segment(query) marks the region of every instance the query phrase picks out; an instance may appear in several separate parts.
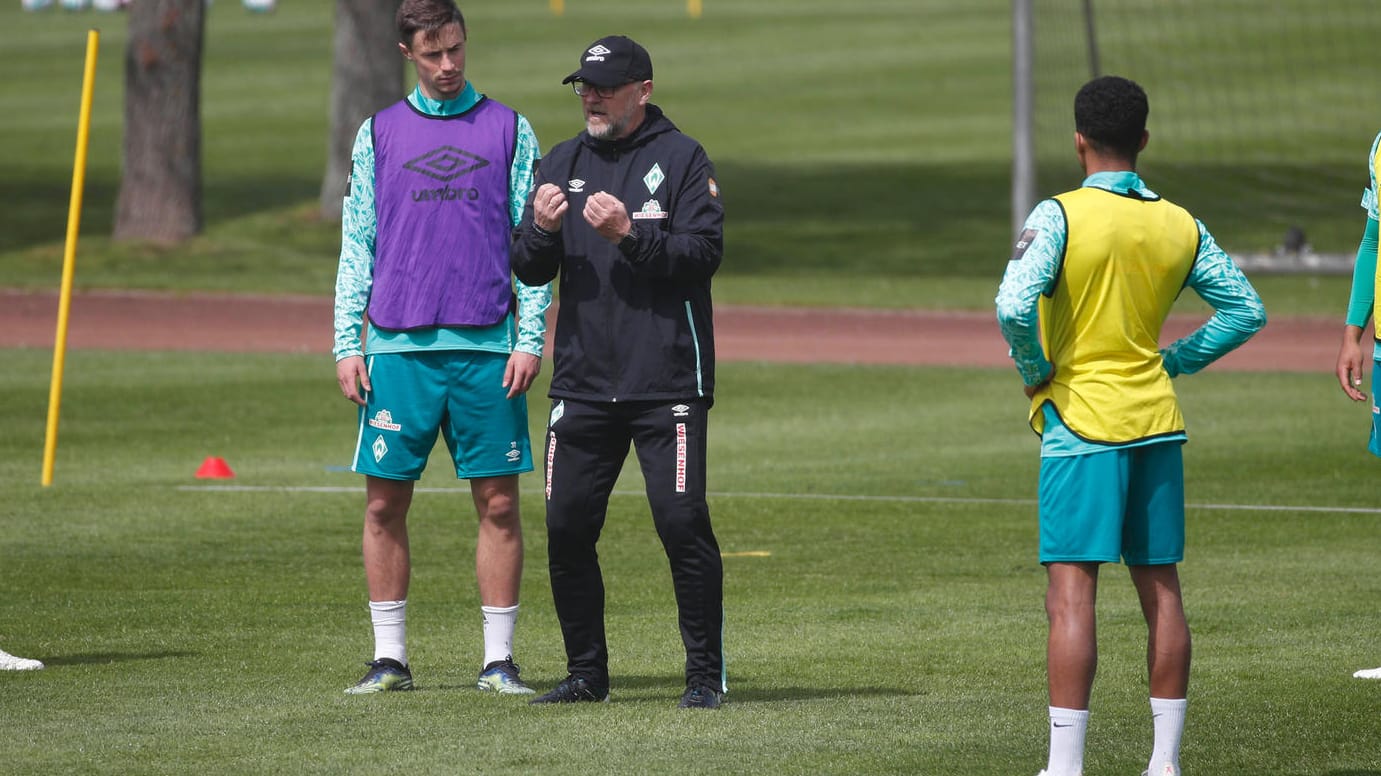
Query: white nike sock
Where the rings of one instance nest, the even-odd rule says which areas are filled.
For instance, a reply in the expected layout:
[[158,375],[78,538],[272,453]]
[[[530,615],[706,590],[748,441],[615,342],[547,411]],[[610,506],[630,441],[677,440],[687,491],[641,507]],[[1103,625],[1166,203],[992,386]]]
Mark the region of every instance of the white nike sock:
[[510,607],[498,607],[482,606],[484,645],[484,667],[496,661],[511,659],[513,651],[512,646],[519,606],[515,604]]
[[404,666],[408,665],[405,642],[406,622],[406,600],[400,601],[370,601],[369,605],[374,634],[375,644],[374,660],[389,658],[397,661]]
[[1154,730],[1154,740],[1153,751],[1148,768],[1149,772],[1155,776],[1160,776],[1157,769],[1168,763],[1178,766],[1179,752],[1187,705],[1187,699],[1164,699],[1151,697],[1150,701]]
[[1046,772],[1048,776],[1081,776],[1089,711],[1056,707],[1050,706],[1049,710],[1050,728],[1050,749]]

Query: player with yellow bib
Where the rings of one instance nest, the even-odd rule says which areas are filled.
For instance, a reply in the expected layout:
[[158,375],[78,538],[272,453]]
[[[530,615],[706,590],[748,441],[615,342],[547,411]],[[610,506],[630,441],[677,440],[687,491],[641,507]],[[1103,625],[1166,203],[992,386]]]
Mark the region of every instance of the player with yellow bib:
[[[1356,402],[1366,401],[1367,395],[1360,388],[1363,381],[1363,338],[1367,331],[1368,318],[1372,319],[1372,421],[1368,449],[1373,455],[1381,456],[1381,410],[1375,398],[1381,385],[1381,371],[1376,367],[1381,366],[1381,295],[1376,292],[1381,283],[1378,259],[1378,172],[1381,168],[1381,134],[1377,134],[1368,154],[1369,186],[1364,190],[1361,204],[1367,213],[1366,227],[1357,252],[1344,332],[1336,367],[1336,376],[1344,393]],[[1356,671],[1354,677],[1365,679],[1381,679],[1381,667]]]
[[[1025,222],[997,295],[997,316],[1030,400],[1029,421],[1042,440],[1039,493],[1040,561],[1047,567],[1048,663],[1050,754],[1043,776],[1077,776],[1081,773],[1090,694],[1097,661],[1094,606],[1100,564],[1122,560],[1129,568],[1149,627],[1151,704],[1155,733],[1148,771],[1152,776],[1178,776],[1190,657],[1190,636],[1182,605],[1177,568],[1184,551],[1184,501],[1181,450],[1186,428],[1170,378],[1196,372],[1240,345],[1266,323],[1259,295],[1199,220],[1149,189],[1135,171],[1136,158],[1146,144],[1147,97],[1139,86],[1121,77],[1103,77],[1086,84],[1075,98],[1075,149],[1086,176],[1080,188],[1039,203]],[[1162,349],[1159,336],[1176,297],[1188,286],[1215,309],[1214,315],[1193,333]]]

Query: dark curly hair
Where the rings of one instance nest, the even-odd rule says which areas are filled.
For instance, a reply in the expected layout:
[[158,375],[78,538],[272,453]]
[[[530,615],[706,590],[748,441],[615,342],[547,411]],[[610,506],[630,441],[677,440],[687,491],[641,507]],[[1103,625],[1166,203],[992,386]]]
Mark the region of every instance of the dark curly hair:
[[1145,130],[1149,107],[1147,96],[1143,89],[1133,81],[1117,76],[1103,76],[1088,82],[1077,93],[1074,104],[1076,130],[1100,153],[1112,153],[1131,161],[1136,159]]
[[432,39],[441,28],[451,23],[458,23],[464,37],[467,33],[463,15],[453,0],[403,0],[397,12],[395,20],[400,39],[404,45],[411,46],[416,32],[422,31],[426,40]]

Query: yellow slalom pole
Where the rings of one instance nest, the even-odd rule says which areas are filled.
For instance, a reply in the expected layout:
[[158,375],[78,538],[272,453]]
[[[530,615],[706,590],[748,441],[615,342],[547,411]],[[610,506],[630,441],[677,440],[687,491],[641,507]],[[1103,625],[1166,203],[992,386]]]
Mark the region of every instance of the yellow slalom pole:
[[702,0],[687,0],[687,12],[691,19],[699,19],[702,14]]
[[66,238],[49,402],[41,484],[46,487],[52,484],[61,392],[76,245],[79,229],[89,136],[90,118],[99,41],[99,30],[91,29],[88,33],[86,58]]
[[552,15],[561,16],[564,12],[564,0],[550,0],[549,4]]

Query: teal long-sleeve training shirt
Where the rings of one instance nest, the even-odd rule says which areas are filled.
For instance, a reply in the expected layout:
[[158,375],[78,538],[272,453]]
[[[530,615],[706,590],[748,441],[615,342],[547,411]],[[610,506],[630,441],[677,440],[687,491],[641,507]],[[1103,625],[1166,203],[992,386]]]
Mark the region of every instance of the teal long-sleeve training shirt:
[[[1350,297],[1346,313],[1346,324],[1365,328],[1373,312],[1377,280],[1378,242],[1378,203],[1376,171],[1374,161],[1381,142],[1381,133],[1377,134],[1368,154],[1369,186],[1364,191],[1360,205],[1368,213],[1363,236],[1360,242],[1355,261]],[[1381,341],[1376,341],[1373,352],[1373,359],[1381,362]]]
[[[1024,384],[1037,385],[1049,377],[1053,367],[1042,350],[1039,335],[1038,297],[1054,292],[1068,237],[1068,226],[1063,210],[1055,200],[1045,200],[1035,207],[1023,226],[1023,236],[1029,236],[1029,244],[1008,265],[995,300],[999,325]],[[1194,373],[1243,343],[1265,324],[1266,314],[1260,297],[1240,269],[1218,245],[1202,222],[1195,219],[1199,232],[1199,244],[1193,267],[1185,283],[1214,308],[1214,315],[1198,329],[1160,351],[1169,376]],[[1046,431],[1042,439],[1042,456],[1081,454],[1131,445],[1101,445],[1080,440],[1066,429],[1052,409],[1047,409]],[[1133,171],[1094,173],[1081,184],[1121,193],[1135,190],[1145,198],[1157,197]],[[1183,440],[1183,435],[1156,438],[1157,442]]]

